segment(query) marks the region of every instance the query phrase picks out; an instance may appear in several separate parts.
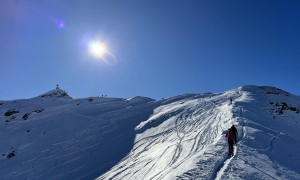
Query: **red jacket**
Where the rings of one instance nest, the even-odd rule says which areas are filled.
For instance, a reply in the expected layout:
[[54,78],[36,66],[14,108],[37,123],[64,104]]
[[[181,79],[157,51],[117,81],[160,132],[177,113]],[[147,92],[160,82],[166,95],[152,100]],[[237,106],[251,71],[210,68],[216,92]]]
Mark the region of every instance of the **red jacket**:
[[232,130],[228,130],[227,135],[227,139],[230,140],[234,140],[234,132]]

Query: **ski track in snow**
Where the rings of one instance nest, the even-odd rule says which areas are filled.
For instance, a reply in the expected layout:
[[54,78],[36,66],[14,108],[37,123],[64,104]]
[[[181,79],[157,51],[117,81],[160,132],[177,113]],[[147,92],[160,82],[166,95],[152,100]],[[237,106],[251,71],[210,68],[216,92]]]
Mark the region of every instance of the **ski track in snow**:
[[[170,126],[162,131],[157,130],[154,135],[148,136],[142,134],[140,139],[137,140],[131,153],[117,166],[112,169],[109,173],[103,175],[98,179],[135,179],[138,177],[143,177],[143,179],[168,179],[170,174],[175,175],[174,169],[184,169],[177,175],[177,179],[197,179],[210,176],[213,177],[223,167],[219,167],[215,164],[222,164],[226,161],[227,147],[227,143],[223,136],[222,132],[228,128],[235,121],[232,118],[231,105],[228,104],[230,96],[236,99],[241,95],[226,94],[222,95],[199,99],[185,100],[183,104],[186,104],[181,112],[177,112],[177,116],[164,122],[169,123],[174,122],[174,126]],[[192,158],[200,159],[195,168],[188,167],[187,171],[185,172],[186,163]],[[154,147],[158,145],[162,147],[154,159],[149,159],[147,154],[152,151],[156,151]],[[200,158],[204,156],[211,158],[212,164],[204,168]],[[145,162],[143,166],[148,171],[144,171],[140,168],[136,168],[141,162]],[[213,150],[213,144],[217,144],[217,151]],[[164,142],[172,143],[164,147]],[[130,169],[141,169],[134,172]],[[216,155],[220,158],[215,158]],[[166,157],[171,157],[166,160]]]
[[[215,166],[213,171],[210,177],[211,180],[221,180],[224,172],[228,167],[233,158],[235,158],[237,156],[238,146],[234,146],[234,156],[231,157],[225,154],[223,160],[219,161],[221,162],[216,163],[216,166]],[[245,122],[243,119],[242,127],[243,131],[241,132],[242,134],[243,139],[245,135]],[[243,111],[241,107],[239,107],[239,118],[242,118],[243,116],[242,111]],[[232,104],[233,109],[238,108],[233,106],[235,105],[233,104]],[[241,140],[239,138],[238,140],[239,144]],[[236,100],[238,100],[237,98]]]

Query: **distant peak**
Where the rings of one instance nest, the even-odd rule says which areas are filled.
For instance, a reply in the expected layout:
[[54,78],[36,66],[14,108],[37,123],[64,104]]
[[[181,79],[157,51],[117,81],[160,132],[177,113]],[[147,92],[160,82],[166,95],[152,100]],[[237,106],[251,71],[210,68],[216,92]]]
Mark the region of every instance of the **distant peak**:
[[154,99],[146,97],[140,96],[137,96],[127,99],[128,101],[133,102],[145,102],[156,101]]
[[247,91],[258,91],[256,90],[262,91],[266,94],[270,94],[283,95],[287,96],[292,95],[288,92],[283,90],[276,87],[270,86],[264,86],[248,85],[243,85],[245,86],[241,86],[239,89]]
[[277,94],[288,95],[286,96],[290,95],[290,93],[278,88],[269,86],[261,86],[258,88],[260,88],[266,91],[266,94]]
[[47,97],[70,97],[67,92],[63,90],[58,87],[56,89],[49,91],[39,96],[40,97],[44,97],[42,98]]

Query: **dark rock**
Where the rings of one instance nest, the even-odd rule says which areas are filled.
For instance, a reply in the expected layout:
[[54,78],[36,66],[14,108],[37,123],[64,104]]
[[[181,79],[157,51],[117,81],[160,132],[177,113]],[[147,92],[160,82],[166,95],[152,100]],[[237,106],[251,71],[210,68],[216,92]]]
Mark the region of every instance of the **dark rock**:
[[42,107],[41,109],[35,110],[34,111],[24,114],[22,118],[24,119],[22,120],[27,120],[31,114],[33,112],[39,113],[44,111],[44,110]]
[[29,116],[31,113],[27,113],[25,114],[24,114],[22,118],[23,120],[27,120]]
[[34,112],[39,113],[44,111],[44,109],[42,108],[37,110],[31,111]]
[[291,94],[278,88],[266,86],[261,86],[260,88],[264,89],[266,92],[266,94],[283,95],[288,96]]
[[4,122],[10,122],[16,118],[14,115],[12,116],[7,120]]
[[283,114],[283,111],[280,109],[276,110],[276,114],[277,112],[279,115]]
[[8,110],[4,115],[6,116],[10,116],[16,113],[19,113],[19,111],[15,109],[10,109],[12,110]]
[[[275,105],[275,107],[278,107],[276,108],[275,109],[276,109],[275,112],[276,113],[279,115],[283,114],[284,112],[282,111],[286,111],[288,110],[293,111],[298,114],[299,114],[300,108],[298,107],[290,106],[286,103],[284,102],[278,103],[278,101]],[[274,110],[274,108],[270,108],[271,111],[275,111]]]
[[7,158],[11,158],[15,156],[16,156],[15,151],[10,152],[7,156]]
[[278,95],[280,93],[276,92],[266,92],[266,94],[274,94]]

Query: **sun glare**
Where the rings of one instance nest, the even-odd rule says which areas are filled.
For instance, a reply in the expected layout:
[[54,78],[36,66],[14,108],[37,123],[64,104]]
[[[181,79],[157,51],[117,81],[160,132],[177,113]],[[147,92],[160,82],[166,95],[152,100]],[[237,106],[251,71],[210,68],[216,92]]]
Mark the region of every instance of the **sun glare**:
[[109,65],[114,65],[118,64],[118,60],[116,56],[112,53],[110,48],[108,48],[107,44],[103,41],[102,41],[97,38],[93,37],[89,34],[88,34],[84,36],[83,36],[81,40],[80,46],[83,50],[87,56],[87,59],[91,59],[95,60],[99,62],[102,62]]
[[97,58],[103,58],[106,54],[108,52],[107,48],[105,44],[98,41],[93,41],[95,42],[91,42],[89,45],[89,50],[90,54],[96,57]]

